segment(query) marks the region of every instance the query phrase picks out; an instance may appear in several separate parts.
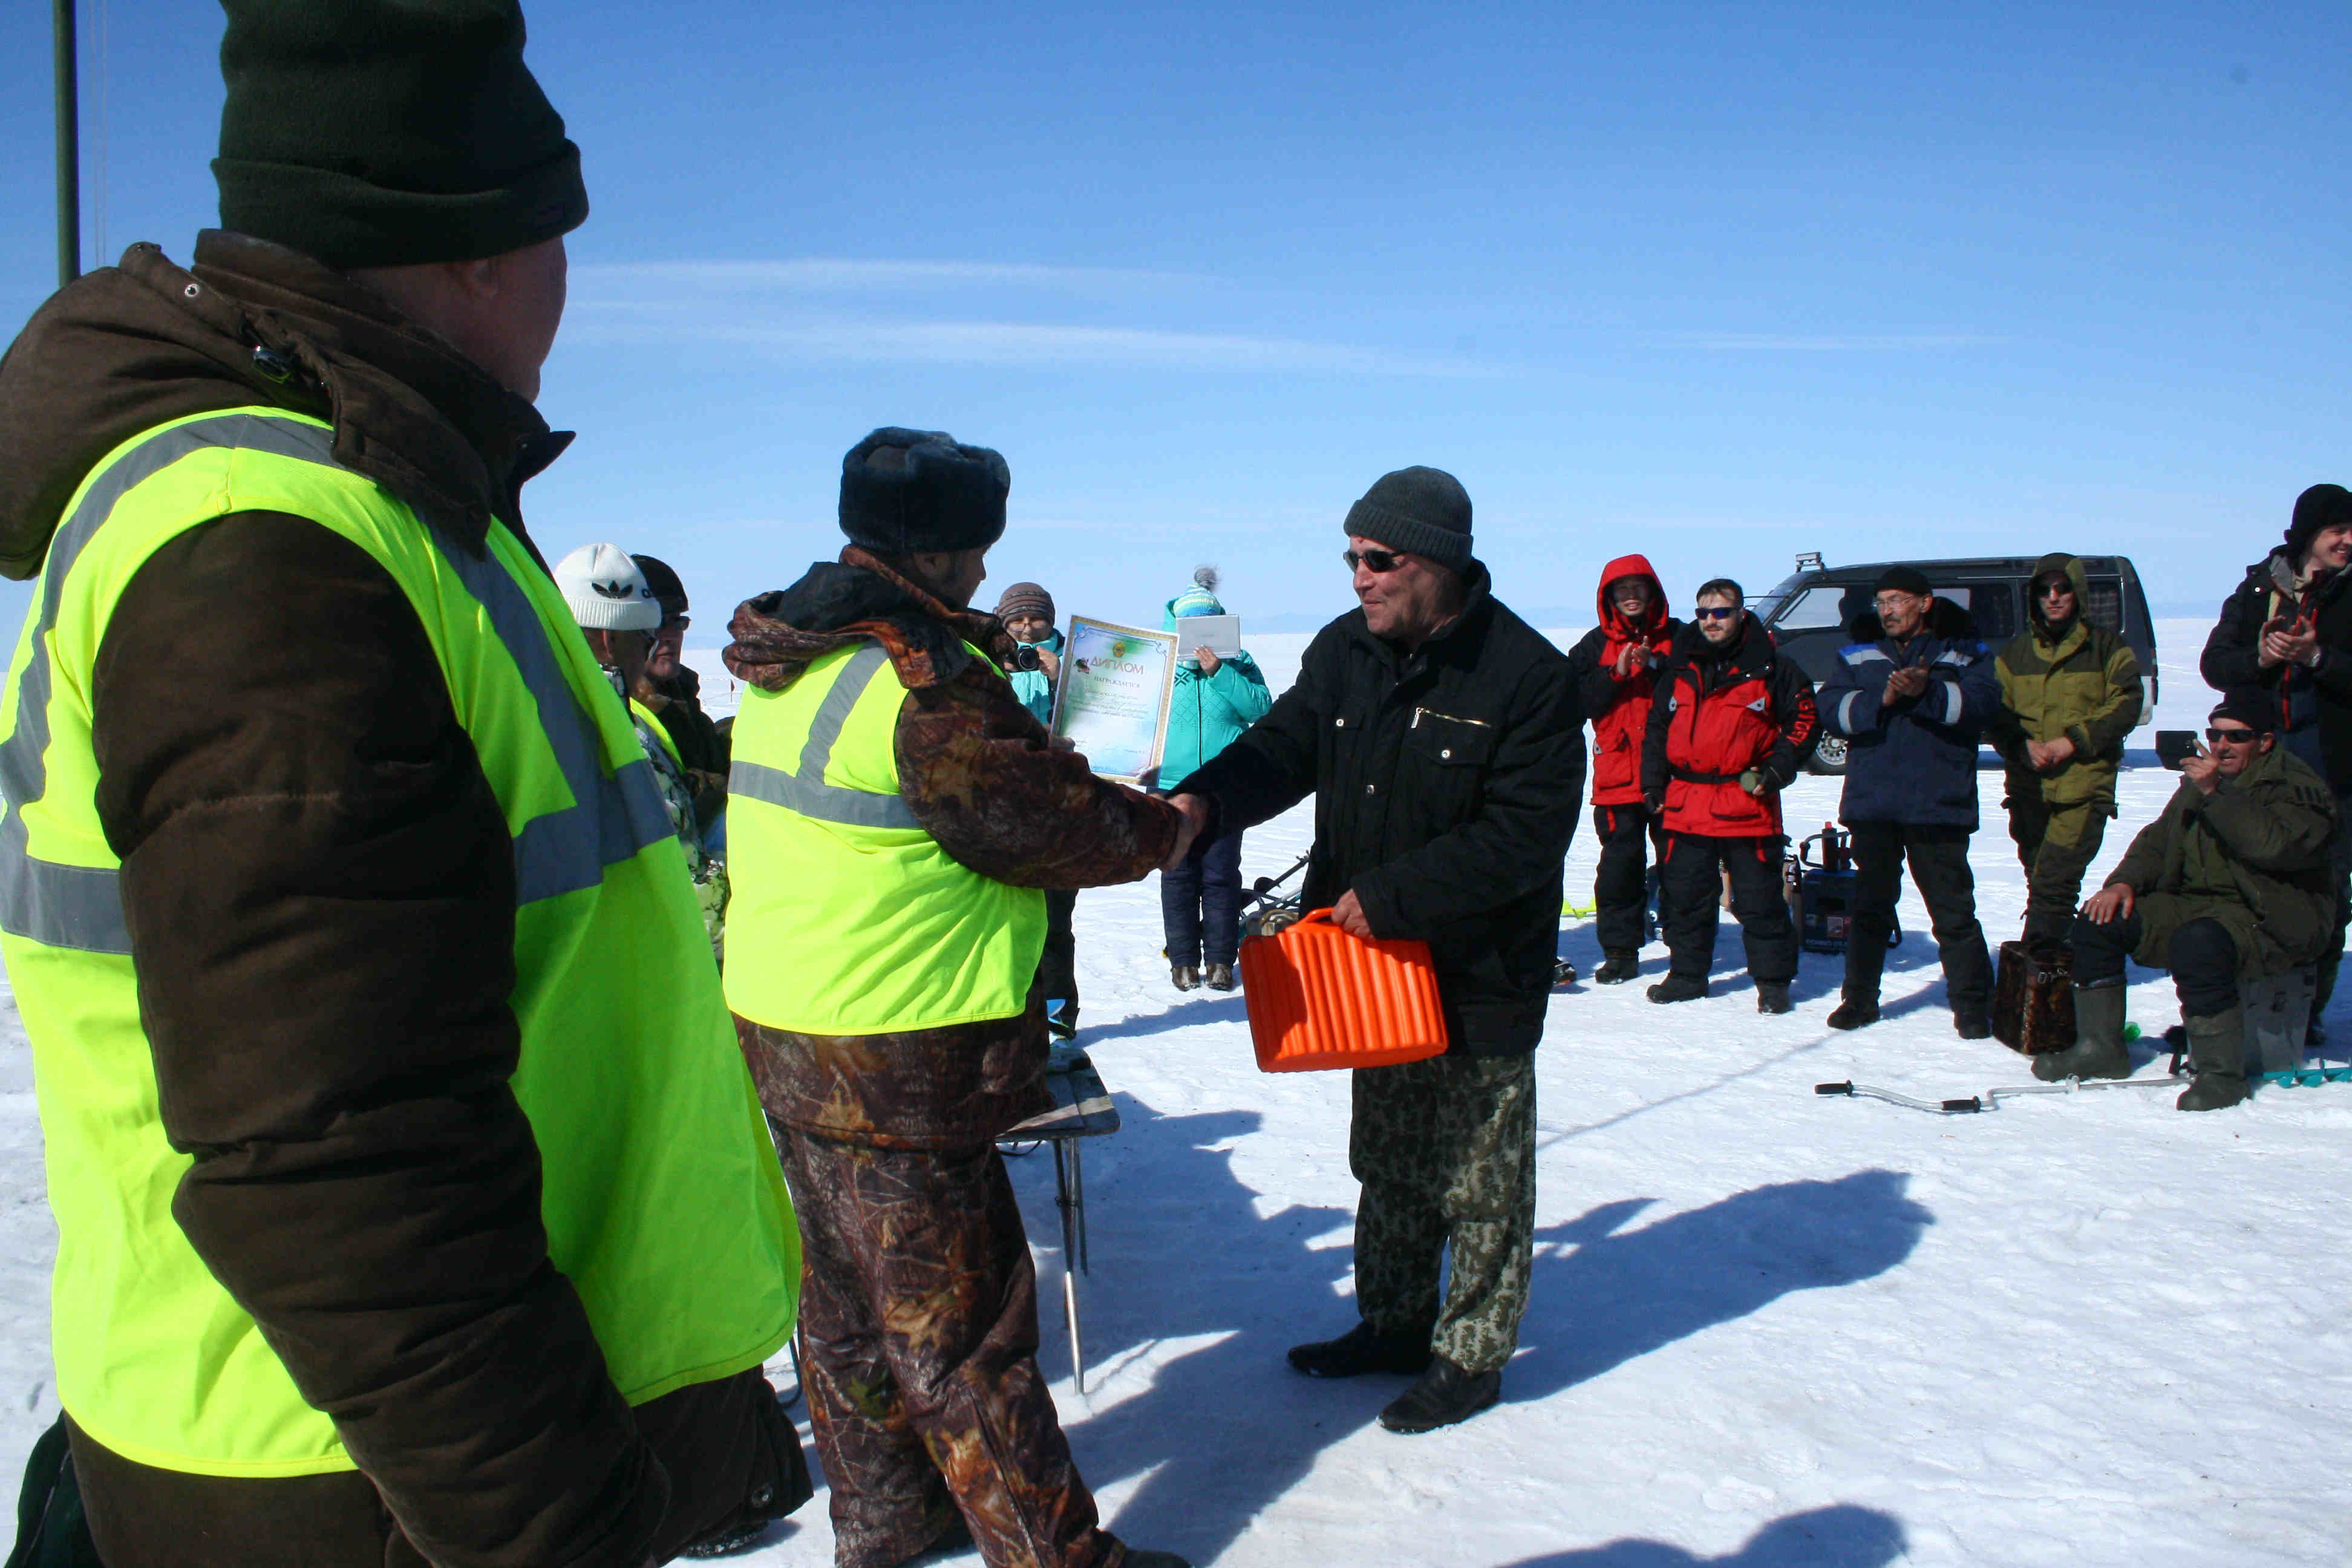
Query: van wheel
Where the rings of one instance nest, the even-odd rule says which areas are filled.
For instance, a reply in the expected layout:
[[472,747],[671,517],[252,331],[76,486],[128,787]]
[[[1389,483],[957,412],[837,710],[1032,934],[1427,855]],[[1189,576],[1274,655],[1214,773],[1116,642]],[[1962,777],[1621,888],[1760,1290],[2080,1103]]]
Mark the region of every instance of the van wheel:
[[1847,768],[1849,742],[1845,737],[1824,736],[1819,742],[1808,763],[1808,771],[1818,775],[1835,776],[1843,775]]

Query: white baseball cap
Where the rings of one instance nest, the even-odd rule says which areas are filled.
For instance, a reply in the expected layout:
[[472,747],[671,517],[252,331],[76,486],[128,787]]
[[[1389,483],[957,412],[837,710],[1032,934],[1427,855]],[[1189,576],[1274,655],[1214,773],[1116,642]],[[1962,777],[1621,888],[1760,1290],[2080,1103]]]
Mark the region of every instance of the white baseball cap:
[[582,546],[562,559],[552,574],[577,624],[583,628],[651,631],[660,628],[663,610],[632,556],[610,542]]

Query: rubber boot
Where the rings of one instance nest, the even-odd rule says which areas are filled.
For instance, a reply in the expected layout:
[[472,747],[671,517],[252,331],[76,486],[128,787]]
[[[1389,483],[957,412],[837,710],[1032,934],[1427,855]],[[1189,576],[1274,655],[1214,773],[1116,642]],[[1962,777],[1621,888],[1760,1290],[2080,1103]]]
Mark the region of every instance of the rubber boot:
[[2122,1038],[2126,991],[2122,983],[2074,988],[2074,1003],[2077,1042],[2066,1049],[2038,1055],[2031,1060],[2033,1075],[2042,1081],[2055,1082],[2069,1079],[2128,1079],[2133,1066]]
[[2186,1020],[2194,1081],[2179,1097],[2176,1105],[2182,1110],[2212,1110],[2234,1105],[2247,1099],[2250,1091],[2244,1070],[2243,1007],[2234,1006],[2221,1014],[2191,1017]]

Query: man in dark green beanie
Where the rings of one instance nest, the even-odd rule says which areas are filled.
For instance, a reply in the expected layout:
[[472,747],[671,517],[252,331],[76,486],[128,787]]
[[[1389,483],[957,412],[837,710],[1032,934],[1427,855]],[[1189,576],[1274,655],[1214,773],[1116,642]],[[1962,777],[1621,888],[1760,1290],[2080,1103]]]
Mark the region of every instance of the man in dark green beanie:
[[522,522],[519,489],[568,444],[531,406],[564,305],[564,235],[586,216],[578,152],[523,61],[524,22],[510,0],[227,0],[219,229],[200,236],[190,269],[143,243],[45,303],[0,363],[0,570],[39,578],[0,747],[0,945],[34,1050],[59,1237],[52,1332],[65,1436],[31,1490],[81,1498],[90,1548],[112,1568],[626,1568],[743,1546],[811,1494],[796,1436],[761,1370],[794,1330],[797,1230],[666,816],[619,700],[591,658]]

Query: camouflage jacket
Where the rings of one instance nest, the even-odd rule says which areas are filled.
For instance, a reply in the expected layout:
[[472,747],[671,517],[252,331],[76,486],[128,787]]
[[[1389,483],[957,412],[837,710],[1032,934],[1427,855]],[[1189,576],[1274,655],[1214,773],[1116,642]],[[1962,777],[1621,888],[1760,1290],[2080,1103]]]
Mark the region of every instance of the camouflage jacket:
[[[739,679],[767,690],[784,690],[823,655],[863,640],[880,642],[907,689],[894,740],[902,796],[919,822],[955,860],[981,875],[1017,886],[1062,890],[1139,880],[1173,850],[1181,818],[1168,804],[1094,776],[1082,755],[1052,748],[1045,728],[1019,700],[998,666],[971,654],[971,646],[1006,662],[1014,645],[994,616],[950,608],[855,545],[835,563],[819,563],[795,585],[744,602],[731,620],[725,664]],[[982,1143],[1049,1104],[1043,1083],[1047,1047],[1040,995],[1020,1017],[892,1034],[827,1037],[772,1029],[739,1019],[739,1031],[768,1113],[782,1124],[819,1137],[888,1147],[944,1148]],[[821,954],[760,955],[760,962],[810,963]]]

